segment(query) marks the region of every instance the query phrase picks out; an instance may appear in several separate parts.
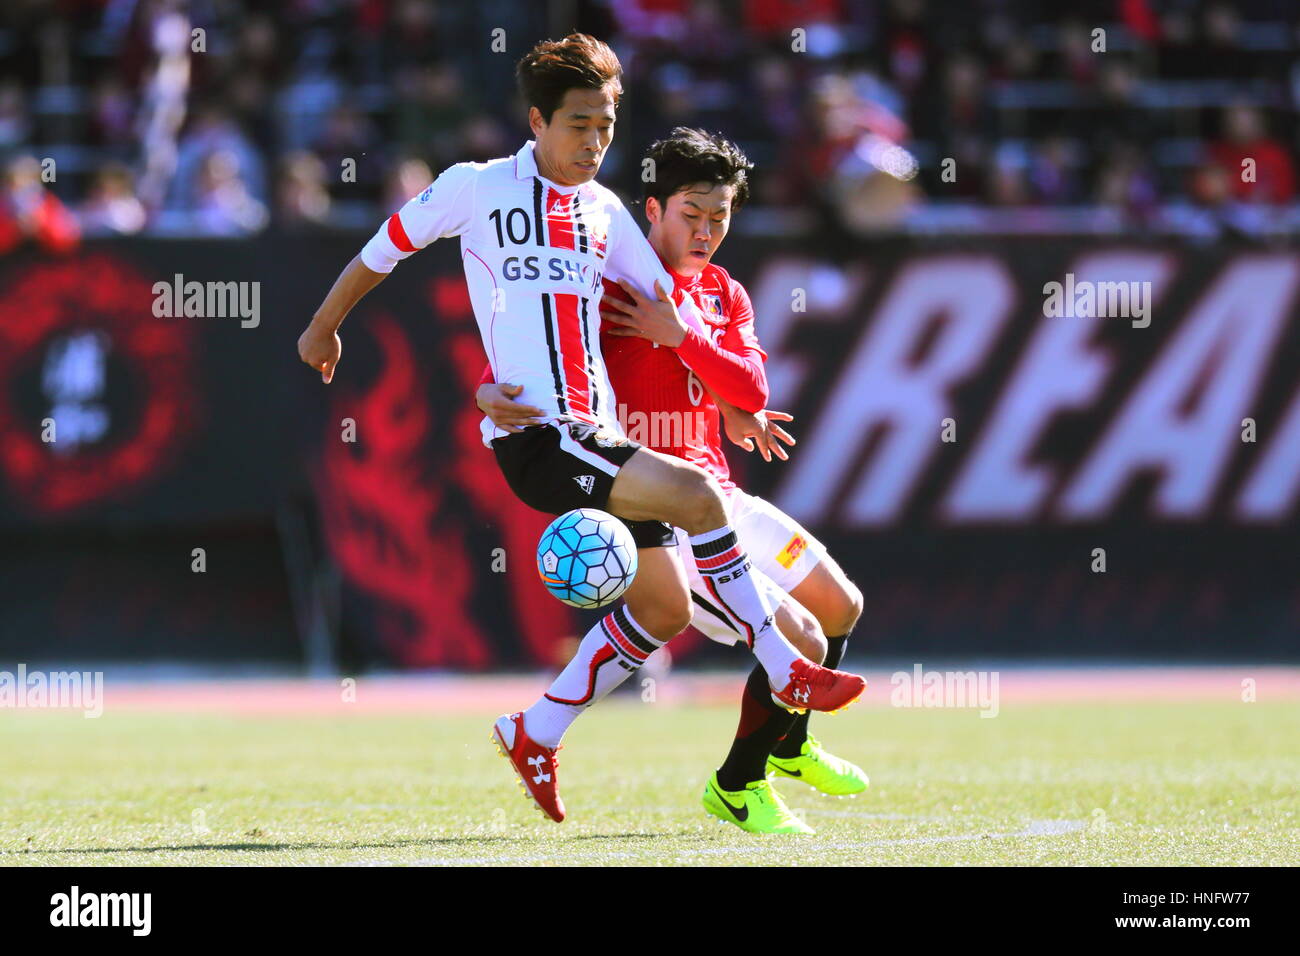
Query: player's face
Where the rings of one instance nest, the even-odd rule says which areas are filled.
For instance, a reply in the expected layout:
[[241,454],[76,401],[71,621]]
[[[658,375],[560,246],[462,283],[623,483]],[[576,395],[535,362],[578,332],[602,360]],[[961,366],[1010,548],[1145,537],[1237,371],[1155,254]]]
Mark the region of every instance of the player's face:
[[578,185],[594,179],[613,137],[616,103],[609,89],[589,90],[569,89],[559,107],[547,123],[536,106],[530,109],[530,125],[536,141],[536,152],[540,173],[559,185]]
[[646,213],[652,224],[650,242],[673,270],[682,276],[691,277],[701,273],[726,235],[730,224],[734,187],[701,183],[681,190],[669,197],[662,208],[654,198],[647,200]]

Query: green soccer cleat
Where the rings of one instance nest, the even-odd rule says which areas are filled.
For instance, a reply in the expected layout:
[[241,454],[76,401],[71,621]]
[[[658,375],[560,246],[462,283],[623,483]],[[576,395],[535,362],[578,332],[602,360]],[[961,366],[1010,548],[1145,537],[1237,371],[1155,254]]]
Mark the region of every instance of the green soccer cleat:
[[769,756],[767,764],[769,774],[797,779],[828,795],[841,796],[852,795],[865,791],[869,785],[869,778],[861,768],[824,750],[815,737],[809,734],[801,749],[800,755],[792,758]]
[[766,779],[751,782],[741,791],[726,791],[719,787],[716,772],[705,786],[702,802],[708,812],[721,820],[734,824],[748,832],[770,834],[815,834],[814,830],[792,813]]

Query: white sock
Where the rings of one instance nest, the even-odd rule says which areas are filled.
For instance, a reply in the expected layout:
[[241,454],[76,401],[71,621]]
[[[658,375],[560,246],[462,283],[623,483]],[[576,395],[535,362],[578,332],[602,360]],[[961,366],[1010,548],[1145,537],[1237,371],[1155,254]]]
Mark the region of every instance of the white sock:
[[781,689],[788,682],[791,665],[802,656],[784,636],[774,622],[775,608],[771,606],[759,583],[761,572],[753,566],[747,553],[741,546],[733,529],[728,524],[721,528],[689,537],[697,569],[719,610],[728,617],[768,674],[770,682]]
[[558,746],[569,726],[588,708],[611,692],[645,662],[646,658],[664,643],[652,637],[632,619],[626,605],[622,605],[604,617],[587,633],[575,655],[543,696],[524,712],[524,729],[530,738],[552,749]]

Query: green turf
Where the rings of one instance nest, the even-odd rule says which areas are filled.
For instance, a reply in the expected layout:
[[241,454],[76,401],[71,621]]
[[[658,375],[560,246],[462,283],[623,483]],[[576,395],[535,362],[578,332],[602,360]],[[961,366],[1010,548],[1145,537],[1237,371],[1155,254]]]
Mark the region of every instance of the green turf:
[[727,708],[673,708],[628,697],[606,703],[575,726],[561,755],[560,777],[571,818],[561,826],[544,821],[517,792],[512,775],[487,740],[493,713],[479,716],[282,718],[112,714],[93,721],[61,712],[0,712],[0,864],[13,865],[449,863],[706,864],[1291,864],[1299,863],[1300,703],[1173,702],[1006,706],[995,719],[981,719],[974,711],[861,708],[813,721],[826,747],[866,767],[874,782],[869,792],[853,800],[824,797],[789,779],[777,785],[793,808],[819,830],[816,837],[757,837],[716,822],[700,809],[699,792],[730,741],[736,714]]

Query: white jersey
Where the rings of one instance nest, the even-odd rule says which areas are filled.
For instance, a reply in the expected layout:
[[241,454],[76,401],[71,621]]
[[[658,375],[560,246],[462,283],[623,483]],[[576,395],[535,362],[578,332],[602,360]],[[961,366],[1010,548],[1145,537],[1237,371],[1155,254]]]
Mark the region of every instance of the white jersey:
[[[625,280],[653,299],[656,278],[671,296],[675,285],[627,209],[613,192],[593,181],[579,186],[560,186],[539,175],[532,140],[513,156],[482,163],[461,163],[447,169],[428,187],[391,216],[361,251],[362,262],[374,272],[389,273],[399,261],[439,238],[460,236],[462,263],[473,308],[495,380],[524,386],[516,401],[537,406],[549,420],[580,420],[621,435],[614,398],[600,349],[600,300],[603,276]],[[485,418],[482,425],[484,443],[505,434]]]

